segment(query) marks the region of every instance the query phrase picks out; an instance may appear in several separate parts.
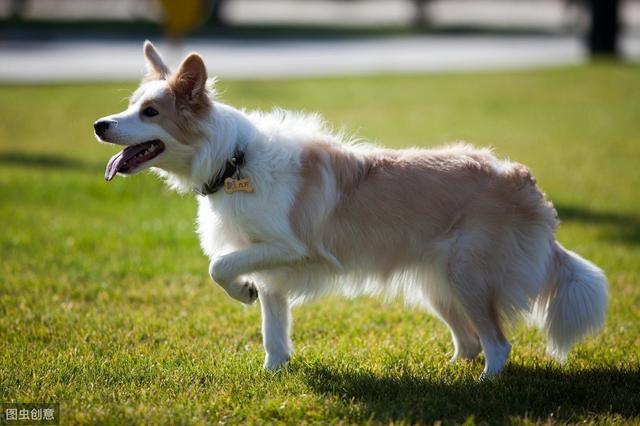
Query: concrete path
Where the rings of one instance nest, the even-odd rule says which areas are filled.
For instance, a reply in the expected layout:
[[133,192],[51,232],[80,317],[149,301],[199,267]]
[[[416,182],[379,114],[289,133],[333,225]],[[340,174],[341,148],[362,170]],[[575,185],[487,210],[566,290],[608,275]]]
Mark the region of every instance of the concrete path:
[[[423,35],[382,38],[308,39],[189,39],[180,46],[157,43],[168,63],[176,64],[187,52],[194,50],[204,55],[211,73],[226,79],[286,78],[386,73],[458,72],[572,65],[584,62],[588,56],[582,42],[576,35],[540,36]],[[125,39],[115,40],[67,39],[58,35],[47,41],[28,41],[13,37],[3,41],[0,32],[0,82],[22,83],[68,81],[118,81],[139,79],[144,69],[141,51],[142,40]],[[406,25],[415,14],[414,3],[410,0],[371,0],[337,1],[315,0],[235,0],[228,2],[224,16],[233,24],[281,23],[345,25]],[[429,2],[426,12],[434,26],[485,25],[489,28],[528,28],[561,33],[568,27],[580,26],[581,19],[565,0],[448,0]],[[111,19],[158,19],[157,3],[150,0],[82,0],[31,0],[26,15],[31,19],[63,19],[72,16]],[[621,16],[628,36],[622,40],[622,49],[626,58],[640,61],[640,32],[632,29],[640,27],[640,2],[624,2]],[[9,0],[0,0],[0,17],[6,11]]]
[[[379,73],[453,72],[557,66],[582,63],[587,56],[580,39],[573,37],[429,36],[336,40],[256,41],[194,39],[177,46],[159,42],[157,44],[168,63],[176,64],[188,51],[198,51],[205,57],[210,72],[226,79],[290,78],[312,76],[353,75]],[[59,40],[55,41],[0,41],[0,82],[120,81],[140,79],[144,67],[141,50],[142,40],[113,41]],[[624,45],[627,56],[640,59],[640,39],[630,39]]]

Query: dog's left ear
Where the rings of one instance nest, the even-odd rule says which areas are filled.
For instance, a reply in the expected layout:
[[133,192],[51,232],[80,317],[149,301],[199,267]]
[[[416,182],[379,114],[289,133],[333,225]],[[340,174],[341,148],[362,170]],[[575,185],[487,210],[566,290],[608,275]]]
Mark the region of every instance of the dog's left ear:
[[143,47],[144,55],[147,67],[147,73],[144,78],[146,81],[155,80],[165,80],[170,73],[169,68],[164,63],[160,55],[152,43],[148,40],[146,40]]
[[171,79],[170,84],[176,93],[180,94],[190,102],[198,102],[202,96],[207,97],[206,89],[207,75],[205,64],[201,56],[196,53],[191,53],[181,63],[177,72]]

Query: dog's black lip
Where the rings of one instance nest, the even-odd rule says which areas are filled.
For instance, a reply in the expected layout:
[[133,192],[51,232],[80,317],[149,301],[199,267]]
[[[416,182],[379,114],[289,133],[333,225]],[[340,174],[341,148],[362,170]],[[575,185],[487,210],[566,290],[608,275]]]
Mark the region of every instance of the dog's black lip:
[[131,145],[124,140],[120,139],[116,140],[109,140],[98,135],[94,133],[99,142],[104,144],[122,146],[126,147],[140,145],[149,142],[151,142],[155,141],[162,142],[158,139],[150,140]]

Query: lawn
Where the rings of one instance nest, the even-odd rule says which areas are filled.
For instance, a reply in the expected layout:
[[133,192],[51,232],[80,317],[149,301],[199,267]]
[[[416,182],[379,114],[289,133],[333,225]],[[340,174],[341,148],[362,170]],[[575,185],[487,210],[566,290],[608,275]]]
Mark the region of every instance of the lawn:
[[504,375],[494,381],[476,382],[483,362],[449,365],[452,348],[446,326],[423,311],[404,308],[401,301],[323,299],[294,310],[294,343],[297,350],[289,367],[277,373],[263,372],[259,307],[245,307],[229,299],[207,276],[208,261],[200,251],[194,230],[195,196],[178,196],[148,173],[104,183],[102,170],[115,149],[94,142],[91,125],[95,119],[123,108],[134,84],[0,87],[0,402],[60,402],[63,423],[294,423],[485,423],[640,423],[640,77],[640,68],[608,62],[583,67],[527,72],[392,77],[384,76],[267,82],[223,82],[218,86],[224,101],[249,108],[282,107],[322,112],[330,122],[391,147],[432,146],[458,140],[493,146],[499,155],[528,164],[557,208],[562,222],[558,240],[602,267],[610,279],[610,309],[604,332],[578,346],[562,369],[546,356],[540,332],[521,326],[509,332],[514,349]]

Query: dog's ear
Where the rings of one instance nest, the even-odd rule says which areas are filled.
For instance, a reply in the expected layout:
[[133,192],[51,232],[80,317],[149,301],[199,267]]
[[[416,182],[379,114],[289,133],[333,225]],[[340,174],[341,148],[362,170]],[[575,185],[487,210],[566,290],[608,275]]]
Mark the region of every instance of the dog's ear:
[[164,63],[160,55],[151,42],[147,40],[144,44],[143,49],[145,59],[147,68],[147,73],[144,78],[145,81],[166,79],[170,72],[169,68]]
[[190,103],[194,104],[205,100],[204,98],[208,99],[206,88],[207,80],[207,74],[205,65],[201,56],[196,53],[191,53],[181,63],[177,72],[171,77],[170,85],[176,93],[184,98]]

